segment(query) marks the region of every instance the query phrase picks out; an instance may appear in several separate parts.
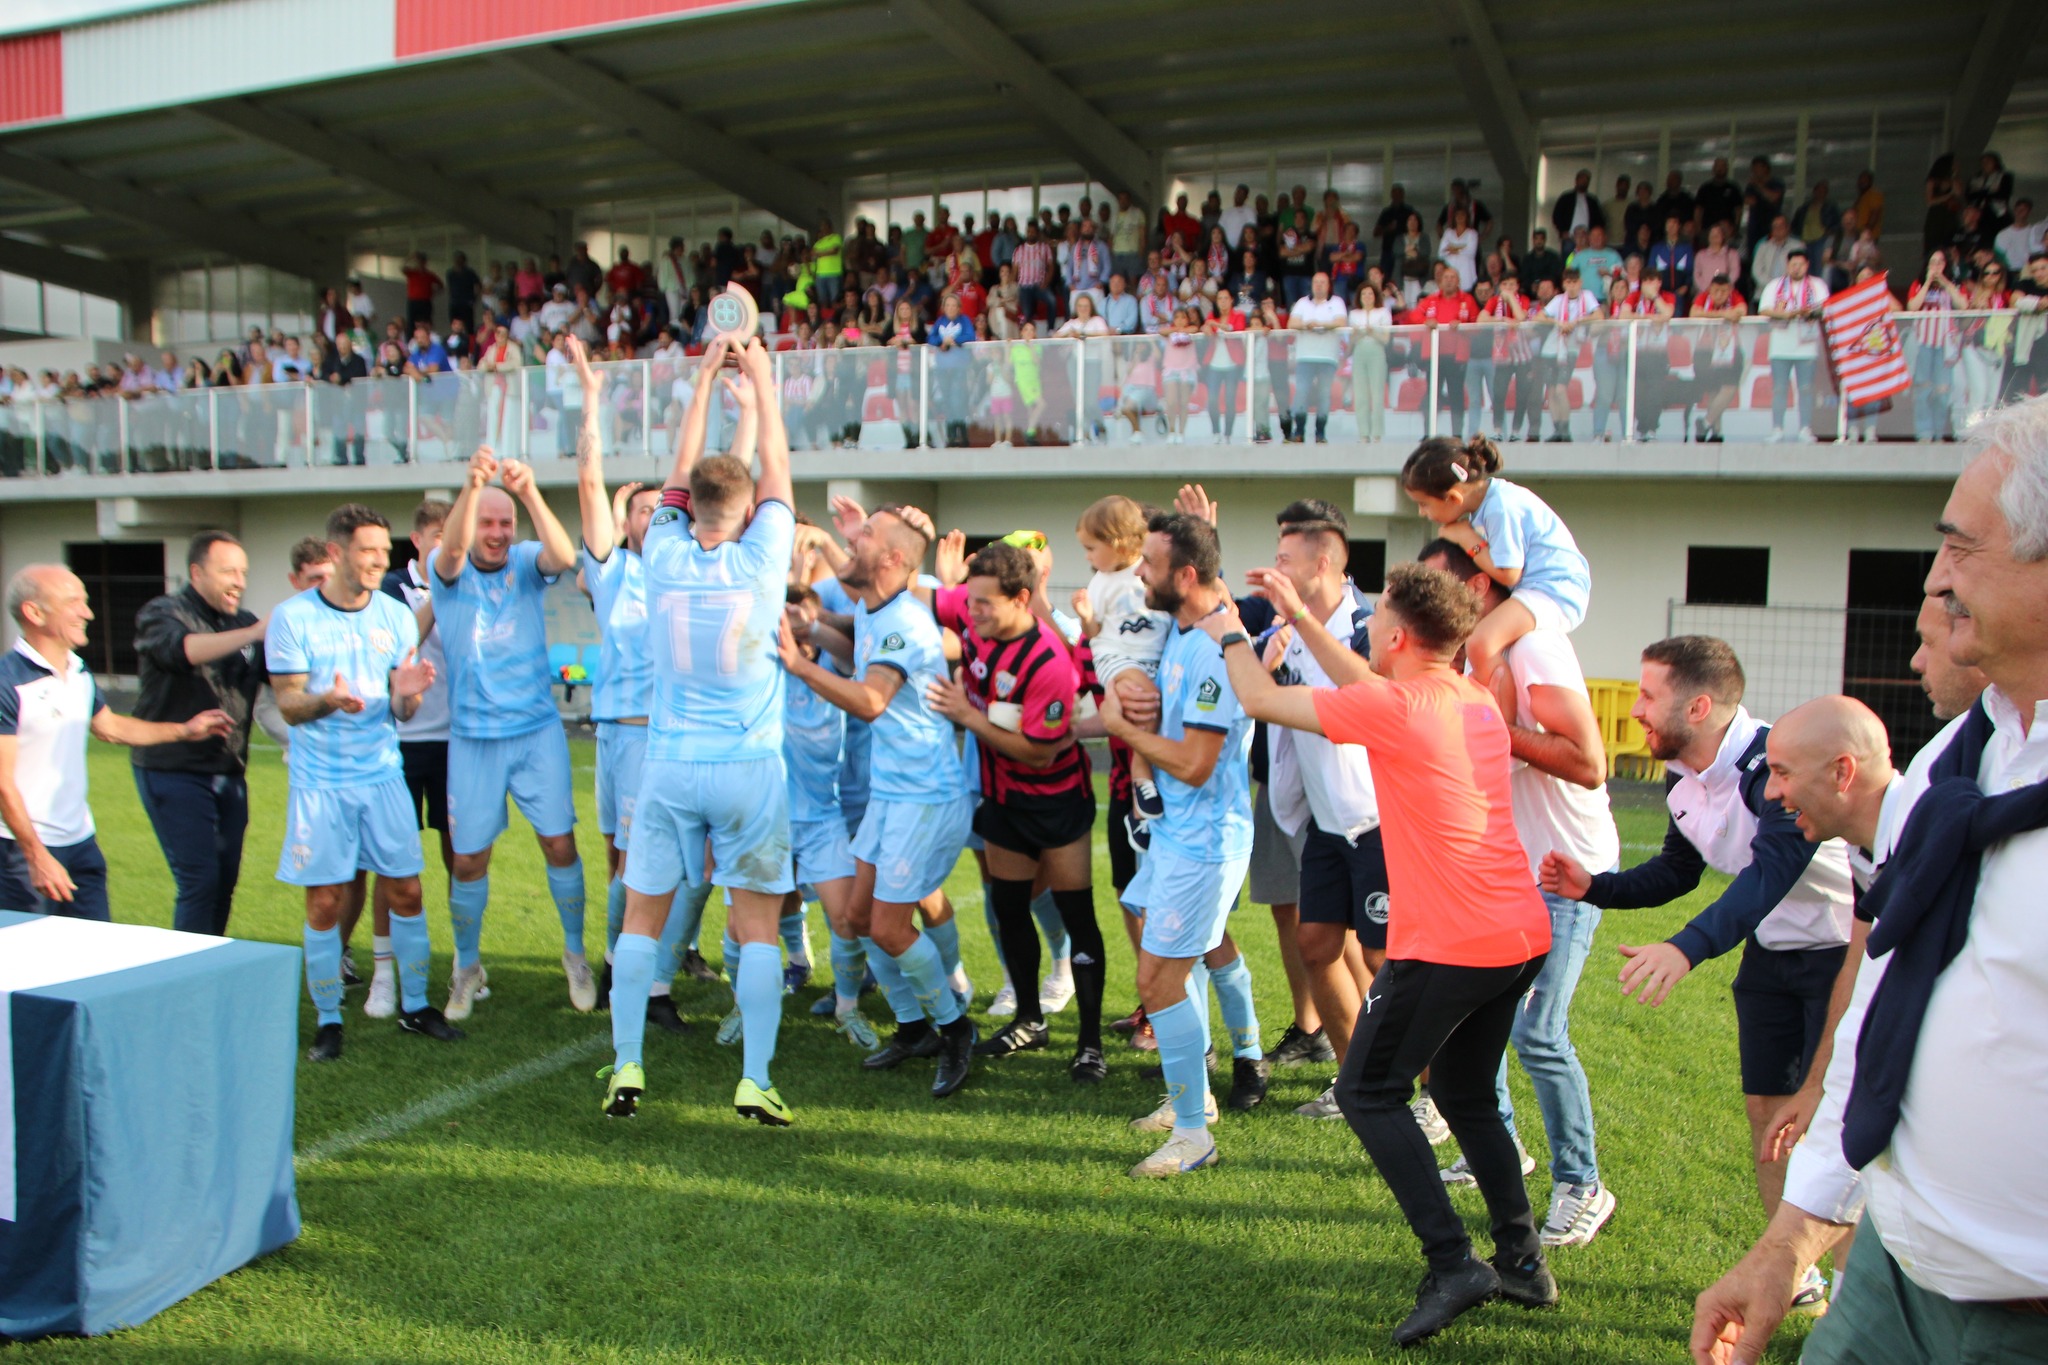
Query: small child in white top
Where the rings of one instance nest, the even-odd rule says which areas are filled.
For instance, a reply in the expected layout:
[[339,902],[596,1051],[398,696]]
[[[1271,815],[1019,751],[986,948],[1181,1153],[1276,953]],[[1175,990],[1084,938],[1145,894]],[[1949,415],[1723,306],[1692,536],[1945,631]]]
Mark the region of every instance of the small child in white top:
[[[1157,695],[1156,675],[1172,622],[1168,614],[1147,608],[1145,587],[1136,574],[1148,525],[1143,508],[1130,498],[1114,495],[1100,499],[1085,510],[1077,524],[1077,538],[1094,573],[1088,587],[1073,593],[1072,604],[1091,647],[1097,677],[1104,687],[1115,687],[1122,700]],[[1133,753],[1131,759],[1133,814],[1126,828],[1132,846],[1142,851],[1150,842],[1146,822],[1164,813],[1149,761]]]

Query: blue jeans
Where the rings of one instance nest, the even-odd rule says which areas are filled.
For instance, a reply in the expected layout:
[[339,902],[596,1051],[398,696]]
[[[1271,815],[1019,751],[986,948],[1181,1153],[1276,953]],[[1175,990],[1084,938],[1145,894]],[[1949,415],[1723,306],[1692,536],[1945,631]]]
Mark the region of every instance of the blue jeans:
[[1782,429],[1787,405],[1787,394],[1796,375],[1797,409],[1800,429],[1810,429],[1812,425],[1814,400],[1813,389],[1817,364],[1816,360],[1775,358],[1770,361],[1772,380],[1772,425],[1774,433]]
[[1950,418],[1949,394],[1953,369],[1941,346],[1916,341],[1910,344],[1910,369],[1915,436],[1918,441],[1936,441],[1949,434]]
[[246,781],[238,775],[196,773],[136,767],[134,773],[139,793],[177,886],[173,926],[183,932],[224,935],[237,883],[249,813]]
[[[1535,1091],[1552,1152],[1552,1181],[1585,1184],[1598,1180],[1594,1125],[1588,1082],[1568,1033],[1571,1003],[1602,915],[1597,906],[1542,894],[1551,914],[1552,942],[1548,959],[1517,1010],[1510,1038]],[[1514,1130],[1513,1111],[1506,1084],[1506,1059],[1504,1055],[1497,1079],[1497,1097],[1502,1118]]]
[[72,878],[75,888],[71,902],[47,901],[36,892],[29,879],[27,863],[16,840],[0,837],[0,909],[81,918],[105,922],[110,920],[107,886],[107,865],[94,837],[89,837],[80,843],[46,849]]

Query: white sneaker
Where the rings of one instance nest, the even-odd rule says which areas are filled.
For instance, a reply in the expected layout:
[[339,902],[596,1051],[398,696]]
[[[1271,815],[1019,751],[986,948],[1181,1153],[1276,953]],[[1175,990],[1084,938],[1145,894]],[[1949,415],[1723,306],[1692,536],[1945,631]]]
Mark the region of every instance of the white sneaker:
[[[1167,1098],[1153,1111],[1130,1122],[1129,1129],[1138,1132],[1170,1132],[1175,1124],[1175,1111],[1170,1098]],[[1210,1091],[1205,1098],[1205,1120],[1212,1124],[1217,1121],[1218,1111],[1214,1092]]]
[[1150,1156],[1131,1168],[1129,1174],[1135,1178],[1166,1178],[1191,1173],[1216,1164],[1220,1158],[1214,1139],[1205,1133],[1202,1138],[1173,1137]]
[[1075,991],[1070,966],[1062,960],[1041,982],[1039,994],[1041,1012],[1048,1016],[1062,1011],[1074,999]]
[[1788,1309],[1788,1313],[1812,1316],[1824,1315],[1827,1311],[1829,1292],[1828,1282],[1816,1266],[1808,1266],[1802,1276]]
[[1295,1114],[1302,1117],[1320,1120],[1337,1119],[1343,1116],[1334,1096],[1334,1083],[1314,1099],[1296,1108]]
[[[1466,1157],[1461,1153],[1451,1166],[1442,1170],[1440,1174],[1444,1184],[1448,1186],[1476,1186],[1477,1182]],[[1520,1160],[1521,1174],[1526,1177],[1534,1171],[1535,1163],[1516,1135],[1515,1144]]]
[[1017,995],[1013,984],[1006,979],[985,1014],[991,1018],[1009,1018],[1014,1016],[1017,1010]]
[[1450,1139],[1451,1133],[1448,1124],[1443,1118],[1429,1095],[1425,1094],[1410,1105],[1411,1111],[1426,1138],[1432,1146],[1442,1144]]
[[598,996],[596,979],[584,955],[565,952],[562,959],[572,1005],[577,1011],[587,1013],[595,1010]]
[[1811,427],[1802,427],[1797,434],[1797,442],[1811,444],[1817,442],[1817,438]]
[[1577,1184],[1556,1181],[1548,1215],[1540,1233],[1540,1241],[1547,1247],[1582,1245],[1589,1242],[1616,1210],[1618,1200],[1603,1183]]
[[488,996],[484,966],[480,963],[467,969],[458,967],[452,975],[447,1005],[443,1012],[445,1018],[452,1022],[459,1022],[470,1018],[475,1001]]
[[373,976],[362,1010],[367,1018],[383,1019],[390,1018],[396,1014],[398,1001],[397,974],[394,965],[387,963],[378,963],[374,971]]
[[741,1041],[743,1030],[743,1017],[740,1009],[736,1003],[727,1015],[721,1020],[715,1035],[715,1041],[722,1046],[733,1046]]

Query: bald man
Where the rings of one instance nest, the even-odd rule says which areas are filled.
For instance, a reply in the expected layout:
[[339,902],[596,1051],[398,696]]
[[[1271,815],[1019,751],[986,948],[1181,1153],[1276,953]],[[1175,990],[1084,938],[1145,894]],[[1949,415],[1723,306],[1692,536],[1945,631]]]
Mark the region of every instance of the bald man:
[[[499,462],[487,446],[473,455],[465,483],[449,513],[429,578],[432,613],[441,638],[449,675],[450,721],[448,816],[454,855],[450,902],[457,956],[445,1016],[455,1022],[468,1018],[487,983],[479,952],[493,845],[508,825],[508,796],[537,833],[564,936],[563,964],[573,1007],[586,1013],[597,1006],[597,983],[584,955],[584,876],[573,835],[574,813],[569,753],[548,670],[544,599],[547,589],[577,562],[573,542],[538,490],[531,468],[518,461]],[[518,511],[523,505],[539,540],[518,540]]]

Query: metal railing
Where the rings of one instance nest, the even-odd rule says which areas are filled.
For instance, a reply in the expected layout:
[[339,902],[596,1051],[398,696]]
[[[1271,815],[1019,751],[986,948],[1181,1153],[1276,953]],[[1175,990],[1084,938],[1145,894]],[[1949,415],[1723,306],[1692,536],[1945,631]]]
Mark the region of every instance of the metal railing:
[[[775,376],[793,449],[1005,448],[1022,446],[1413,442],[1431,435],[1612,442],[1951,440],[1981,411],[2048,388],[2048,312],[1896,314],[1911,384],[1868,412],[1839,401],[1817,322],[1587,319],[1568,332],[1542,319],[1445,327],[1359,326],[1322,333],[1263,330],[981,342],[955,348],[875,346],[775,350]],[[460,462],[481,442],[526,461],[574,455],[583,397],[572,372],[560,365],[399,378],[197,389],[131,398],[15,398],[0,404],[0,477],[67,477]],[[607,454],[666,454],[698,376],[694,358],[602,363],[602,433]],[[709,448],[728,449],[738,419],[730,397],[722,392],[713,401]]]

